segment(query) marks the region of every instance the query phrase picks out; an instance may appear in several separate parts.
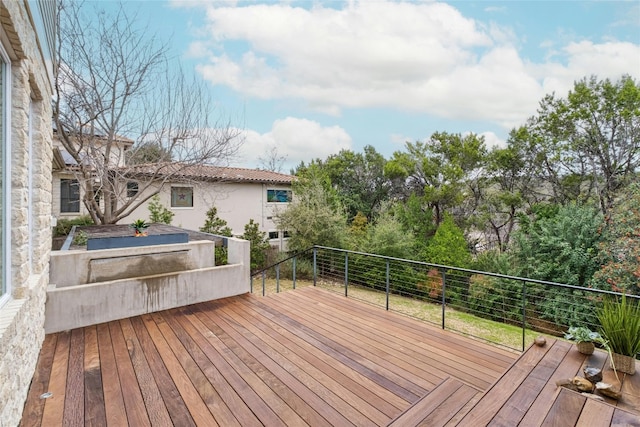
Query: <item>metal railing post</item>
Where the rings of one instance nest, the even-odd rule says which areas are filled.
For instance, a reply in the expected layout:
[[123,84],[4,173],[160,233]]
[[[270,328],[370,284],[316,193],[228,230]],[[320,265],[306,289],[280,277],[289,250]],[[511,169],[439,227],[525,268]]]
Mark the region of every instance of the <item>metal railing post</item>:
[[316,286],[317,274],[317,248],[314,247],[313,250],[313,284],[314,288]]
[[348,252],[345,252],[345,297],[348,296]]
[[442,328],[444,331],[445,327],[445,315],[446,309],[445,311],[446,303],[446,272],[444,269],[442,272],[442,324]]
[[263,269],[262,276],[262,296],[265,296],[265,292],[266,284],[265,285],[266,277],[266,273]]
[[389,303],[390,283],[390,264],[388,259],[386,262],[386,309],[388,312],[389,308]]
[[525,349],[526,341],[526,281],[523,280],[522,283],[522,351],[526,350]]
[[293,263],[292,268],[292,275],[293,289],[296,289],[296,257],[294,257],[292,263]]
[[279,263],[276,267],[276,293],[279,293],[280,289],[280,265]]
[[250,293],[253,293],[253,276],[250,276]]

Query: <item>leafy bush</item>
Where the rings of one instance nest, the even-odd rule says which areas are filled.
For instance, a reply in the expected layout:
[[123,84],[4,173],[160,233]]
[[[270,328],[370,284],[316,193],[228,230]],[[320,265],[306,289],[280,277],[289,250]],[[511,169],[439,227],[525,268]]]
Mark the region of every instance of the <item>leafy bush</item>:
[[149,201],[148,209],[150,213],[150,222],[155,223],[170,224],[175,214],[171,211],[161,204],[159,196],[157,194],[152,197],[150,203]]
[[265,232],[259,231],[259,225],[252,218],[244,227],[244,233],[239,237],[250,242],[250,267],[252,271],[265,267],[265,263],[267,258],[267,251],[269,250],[270,246]]
[[217,210],[216,206],[212,206],[206,213],[206,218],[205,223],[199,230],[202,232],[218,235],[229,237],[232,237],[232,233],[231,229],[227,225],[227,221],[223,219],[218,217]]
[[[566,206],[545,205],[545,208],[536,210],[537,216],[523,227],[515,236],[515,253],[519,270],[519,276],[583,287],[587,287],[594,273],[598,268],[597,258],[600,235],[597,231],[601,226],[603,218],[596,208],[586,205],[570,204]],[[535,306],[534,311],[540,318],[548,320],[565,327],[574,324],[592,324],[595,319],[593,304],[582,292],[566,288],[550,291],[547,287],[531,286],[527,288],[527,297]]]
[[[313,264],[312,259],[304,256],[296,257],[295,267],[296,275],[296,279],[305,280],[313,280]],[[287,279],[291,280],[293,277],[293,261],[291,258],[290,260],[280,263],[280,279]],[[269,277],[275,277],[275,268],[268,271]],[[278,257],[280,260],[285,259],[288,255],[281,252]]]
[[[213,206],[207,211],[205,223],[199,230],[202,232],[228,237],[232,237],[232,232],[226,221],[217,216],[217,207]],[[228,262],[228,251],[226,247],[222,246],[216,246],[215,251],[215,255],[216,265],[226,265]]]
[[89,215],[85,215],[76,218],[70,219],[58,219],[55,227],[53,231],[53,237],[58,237],[67,236],[71,230],[74,225],[79,226],[85,226],[94,225],[93,221]]

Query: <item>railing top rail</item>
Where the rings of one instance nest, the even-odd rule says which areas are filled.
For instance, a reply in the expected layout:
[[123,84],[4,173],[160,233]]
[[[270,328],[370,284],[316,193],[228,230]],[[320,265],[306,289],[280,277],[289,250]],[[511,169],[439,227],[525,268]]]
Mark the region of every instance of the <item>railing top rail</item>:
[[[477,274],[511,280],[552,286],[603,294],[616,295],[620,295],[619,292],[589,288],[541,280],[490,272],[476,270],[430,263],[421,261],[398,258],[387,256],[349,250],[315,245],[314,247],[306,250],[304,252],[314,248],[338,252],[348,253],[352,254],[378,258],[392,261],[396,261],[425,266],[440,269],[452,270],[466,273]],[[640,300],[640,296],[636,295],[626,295],[630,298]]]

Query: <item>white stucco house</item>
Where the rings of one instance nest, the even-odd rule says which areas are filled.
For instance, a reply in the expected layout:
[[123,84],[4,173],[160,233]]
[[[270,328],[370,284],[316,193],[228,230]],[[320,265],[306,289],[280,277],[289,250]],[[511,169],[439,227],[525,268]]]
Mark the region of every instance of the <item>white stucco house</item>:
[[[122,200],[133,197],[145,198],[157,191],[162,205],[174,213],[172,225],[196,231],[205,224],[207,211],[214,205],[217,209],[218,217],[226,221],[235,236],[243,234],[245,225],[252,219],[259,225],[260,231],[267,233],[271,245],[280,249],[286,249],[287,232],[277,228],[274,217],[278,211],[286,208],[292,199],[292,183],[295,177],[285,174],[262,170],[205,165],[189,166],[173,163],[145,165],[124,166],[125,152],[131,148],[133,141],[121,137],[114,146],[118,147],[118,159],[114,159],[113,165],[121,165],[118,175],[122,181]],[[55,218],[73,218],[89,214],[82,200],[82,188],[74,173],[74,162],[54,138],[53,211]],[[130,223],[138,219],[149,220],[149,199],[119,223]]]
[[0,155],[0,242],[2,249],[0,266],[0,425],[18,425],[44,337],[44,319],[46,291],[49,281],[49,261],[51,242],[52,113],[51,102],[53,91],[55,66],[56,0],[0,0],[0,137],[2,144]]

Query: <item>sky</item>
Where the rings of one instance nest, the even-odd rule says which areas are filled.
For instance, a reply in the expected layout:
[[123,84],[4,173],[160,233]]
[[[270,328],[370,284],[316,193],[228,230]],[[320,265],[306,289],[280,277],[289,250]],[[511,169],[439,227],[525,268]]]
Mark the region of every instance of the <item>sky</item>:
[[435,132],[483,134],[487,147],[504,146],[510,130],[525,123],[535,113],[543,96],[553,93],[564,98],[577,80],[591,76],[617,80],[625,73],[640,81],[640,1],[387,1],[383,0],[317,1],[213,1],[171,0],[167,1],[124,1],[125,7],[148,24],[149,33],[170,41],[171,49],[185,71],[205,80],[221,114],[228,116],[242,131],[245,145],[231,166],[258,168],[274,146],[285,162],[282,166],[284,173],[301,162],[336,154],[343,149],[359,152],[369,144],[388,159],[408,142],[427,140]]

